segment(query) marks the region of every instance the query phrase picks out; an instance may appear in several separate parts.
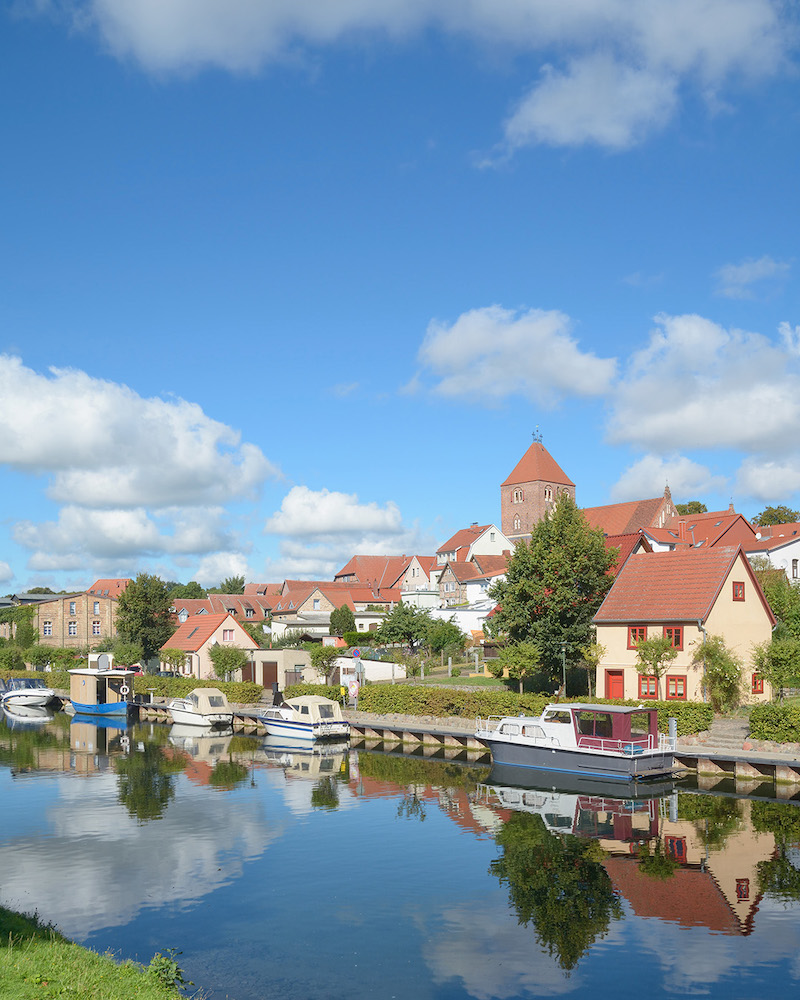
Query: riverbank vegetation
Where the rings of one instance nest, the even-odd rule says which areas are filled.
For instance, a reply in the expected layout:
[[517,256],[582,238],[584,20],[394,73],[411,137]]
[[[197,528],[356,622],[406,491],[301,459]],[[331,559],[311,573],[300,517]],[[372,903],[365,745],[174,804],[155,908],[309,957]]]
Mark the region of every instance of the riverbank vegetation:
[[46,1000],[53,998],[80,1000],[178,1000],[184,996],[177,988],[186,982],[172,952],[157,954],[147,968],[129,961],[118,963],[109,955],[101,955],[70,941],[35,915],[23,915],[0,906],[0,995],[6,1000]]

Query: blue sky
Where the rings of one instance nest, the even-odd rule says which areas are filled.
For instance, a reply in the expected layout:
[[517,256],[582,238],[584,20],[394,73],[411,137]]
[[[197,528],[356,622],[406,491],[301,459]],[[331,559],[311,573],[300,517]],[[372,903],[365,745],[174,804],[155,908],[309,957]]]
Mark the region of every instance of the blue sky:
[[0,12],[0,79],[4,94],[0,167],[0,589],[6,593],[33,585],[85,588],[95,577],[150,573],[213,585],[232,573],[261,581],[331,576],[355,553],[430,553],[460,526],[499,520],[499,487],[538,428],[585,506],[660,495],[668,481],[674,497],[753,515],[770,502],[800,506],[800,302],[798,298],[798,22],[792,6],[763,0],[385,0],[14,0]]

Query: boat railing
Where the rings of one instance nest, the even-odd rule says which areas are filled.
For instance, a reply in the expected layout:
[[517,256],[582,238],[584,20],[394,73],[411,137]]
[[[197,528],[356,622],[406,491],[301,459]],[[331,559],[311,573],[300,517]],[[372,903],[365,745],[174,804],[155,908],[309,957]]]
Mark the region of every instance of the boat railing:
[[476,717],[476,730],[490,731],[497,731],[503,721],[504,721],[509,717],[505,716],[499,716],[489,715],[485,720],[480,717]]
[[655,749],[657,741],[660,748],[660,734],[658,740],[650,735],[641,738],[615,739],[590,736],[579,736],[577,743],[579,748],[584,749],[599,750],[603,752],[623,753],[627,755],[632,755]]

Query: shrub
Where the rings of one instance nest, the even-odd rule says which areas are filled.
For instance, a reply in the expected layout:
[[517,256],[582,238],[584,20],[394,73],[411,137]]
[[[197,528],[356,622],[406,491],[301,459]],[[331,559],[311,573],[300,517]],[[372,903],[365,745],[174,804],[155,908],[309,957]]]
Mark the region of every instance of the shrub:
[[750,733],[753,738],[781,742],[800,742],[800,706],[771,703],[755,705],[750,712]]
[[303,695],[318,695],[343,704],[342,690],[340,685],[318,685],[306,683],[301,683],[287,686],[283,694],[286,699]]

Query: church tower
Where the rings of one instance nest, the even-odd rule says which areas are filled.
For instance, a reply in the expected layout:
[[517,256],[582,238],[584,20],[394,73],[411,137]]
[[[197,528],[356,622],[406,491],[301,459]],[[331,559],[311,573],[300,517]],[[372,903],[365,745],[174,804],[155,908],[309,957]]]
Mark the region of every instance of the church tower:
[[566,492],[575,500],[575,485],[566,475],[543,445],[541,435],[537,429],[533,442],[510,474],[501,485],[501,531],[513,541],[529,537],[533,528],[551,508],[561,494]]

